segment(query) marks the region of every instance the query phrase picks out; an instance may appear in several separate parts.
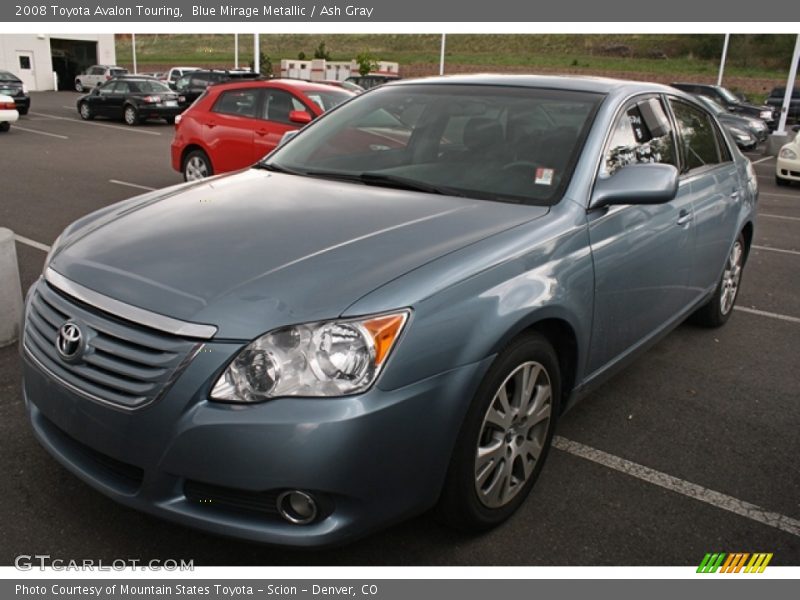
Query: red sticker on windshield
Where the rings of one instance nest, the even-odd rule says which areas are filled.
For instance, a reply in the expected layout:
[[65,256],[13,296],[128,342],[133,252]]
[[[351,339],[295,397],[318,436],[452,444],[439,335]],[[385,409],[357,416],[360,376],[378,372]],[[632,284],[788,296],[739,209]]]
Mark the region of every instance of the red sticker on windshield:
[[545,168],[536,168],[535,184],[540,185],[551,185],[552,183],[554,171],[553,169]]

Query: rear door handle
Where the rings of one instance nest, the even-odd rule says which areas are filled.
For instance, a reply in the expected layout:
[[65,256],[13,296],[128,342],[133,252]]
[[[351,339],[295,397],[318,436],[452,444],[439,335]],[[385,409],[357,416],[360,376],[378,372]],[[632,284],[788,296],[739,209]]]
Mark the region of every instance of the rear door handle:
[[212,121],[208,122],[207,121],[206,126],[211,129],[215,127],[216,125],[216,123]]
[[255,131],[256,134],[262,137],[268,135],[269,133],[269,131],[265,129],[260,129]]
[[690,222],[692,218],[691,212],[685,209],[681,209],[678,216],[677,225],[682,226]]
[[730,195],[731,199],[736,200],[739,198],[740,194],[741,193],[737,190],[733,190]]

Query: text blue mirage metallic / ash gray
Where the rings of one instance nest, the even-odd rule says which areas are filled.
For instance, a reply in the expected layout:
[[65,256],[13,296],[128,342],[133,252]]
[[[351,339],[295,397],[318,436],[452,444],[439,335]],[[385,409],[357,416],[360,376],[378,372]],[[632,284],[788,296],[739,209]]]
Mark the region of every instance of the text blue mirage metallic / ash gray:
[[207,531],[271,543],[306,546],[340,543],[434,507],[448,523],[476,530],[498,525],[522,504],[542,468],[558,416],[578,398],[688,317],[706,326],[721,326],[732,312],[753,232],[758,185],[752,167],[706,108],[673,87],[589,78],[472,76],[401,82],[374,89],[321,117],[250,170],[145,194],[85,216],[64,230],[47,259],[43,275],[27,294],[23,344],[25,397],[36,438],[66,467],[95,488],[124,504]]

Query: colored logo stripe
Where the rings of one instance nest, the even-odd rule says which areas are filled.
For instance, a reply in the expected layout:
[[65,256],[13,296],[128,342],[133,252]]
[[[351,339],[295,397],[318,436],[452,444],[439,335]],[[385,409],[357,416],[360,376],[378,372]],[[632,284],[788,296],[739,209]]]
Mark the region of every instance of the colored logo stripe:
[[720,573],[763,573],[773,556],[773,553],[706,553],[696,572],[701,573],[715,573],[719,570]]

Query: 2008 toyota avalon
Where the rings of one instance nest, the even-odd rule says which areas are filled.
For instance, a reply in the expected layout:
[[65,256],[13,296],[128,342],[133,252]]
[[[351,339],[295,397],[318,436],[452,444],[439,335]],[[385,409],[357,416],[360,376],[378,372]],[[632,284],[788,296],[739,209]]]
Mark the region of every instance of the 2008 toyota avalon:
[[496,526],[524,502],[542,469],[559,415],[607,377],[688,317],[703,326],[720,326],[730,318],[753,234],[757,185],[752,167],[705,108],[675,88],[614,80],[523,76],[464,76],[394,83],[367,92],[323,116],[250,169],[139,196],[90,214],[69,226],[54,244],[41,277],[28,293],[23,339],[24,391],[34,432],[46,449],[78,477],[123,504],[212,532],[271,543],[306,546],[340,543],[434,507],[446,522],[475,531]]

